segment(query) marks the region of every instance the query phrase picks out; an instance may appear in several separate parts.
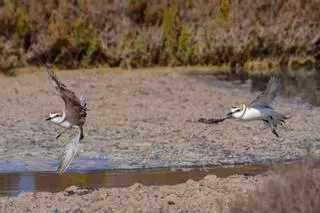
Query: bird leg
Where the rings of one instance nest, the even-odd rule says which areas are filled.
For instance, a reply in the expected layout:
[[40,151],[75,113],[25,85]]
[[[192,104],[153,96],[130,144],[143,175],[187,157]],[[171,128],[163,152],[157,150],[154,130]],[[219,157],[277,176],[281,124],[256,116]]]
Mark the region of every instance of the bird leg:
[[279,136],[275,129],[273,127],[272,129],[272,133],[278,137],[279,137]]
[[272,133],[278,137],[279,137],[278,133],[276,132],[275,127],[271,122],[273,122],[273,118],[271,116],[267,119],[263,119],[263,122],[269,126],[272,132]]
[[82,126],[79,127],[80,131],[80,134],[79,141],[83,139],[84,137],[83,130]]
[[71,126],[67,128],[66,128],[56,136],[56,140],[57,139],[64,133],[69,129],[71,128]]
[[266,127],[264,128],[269,128],[270,127],[268,121],[269,120],[263,120],[265,119],[262,120],[263,122]]

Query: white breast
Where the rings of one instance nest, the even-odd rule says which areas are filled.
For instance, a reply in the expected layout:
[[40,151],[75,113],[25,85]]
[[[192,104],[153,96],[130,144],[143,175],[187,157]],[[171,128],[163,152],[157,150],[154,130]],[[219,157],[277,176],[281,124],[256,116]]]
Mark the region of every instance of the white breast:
[[60,124],[59,125],[65,128],[67,128],[71,126],[71,124],[67,121],[65,121]]
[[271,113],[273,109],[265,107],[261,107],[257,108],[247,108],[247,109],[243,115],[241,119],[244,120],[255,120],[262,119],[266,117]]
[[51,119],[52,122],[56,124],[65,128],[67,128],[71,126],[71,125],[68,121],[64,120],[66,121],[62,121],[65,119],[62,117],[58,117]]

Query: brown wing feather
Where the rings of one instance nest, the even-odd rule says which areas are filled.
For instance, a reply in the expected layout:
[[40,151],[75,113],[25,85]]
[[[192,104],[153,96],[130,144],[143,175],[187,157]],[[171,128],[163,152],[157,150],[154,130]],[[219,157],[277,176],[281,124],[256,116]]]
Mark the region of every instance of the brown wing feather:
[[80,99],[71,91],[67,89],[62,89],[60,93],[63,100],[64,100],[65,104],[66,119],[71,123],[75,125],[81,126],[83,125],[85,120],[85,116],[82,116],[82,107],[80,103]]
[[65,104],[65,106],[66,120],[67,120],[74,125],[82,126],[84,124],[85,120],[85,116],[82,115],[82,110],[83,112],[82,106],[80,102],[80,99],[76,96],[74,92],[68,89],[67,88],[58,78],[54,73],[53,71],[48,68],[43,64],[39,62],[38,64],[46,71],[51,78],[55,87],[59,93]]
[[42,67],[44,71],[48,72],[47,73],[50,77],[56,89],[60,92],[61,87],[62,88],[66,88],[66,87],[58,78],[52,70],[51,70],[45,65],[40,62],[38,62],[38,65]]

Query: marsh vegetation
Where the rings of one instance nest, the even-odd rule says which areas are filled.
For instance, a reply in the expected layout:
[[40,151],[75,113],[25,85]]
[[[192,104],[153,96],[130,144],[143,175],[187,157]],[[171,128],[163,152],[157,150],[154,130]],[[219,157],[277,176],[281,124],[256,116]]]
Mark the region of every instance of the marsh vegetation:
[[242,1],[214,0],[210,1],[202,0],[169,0],[165,1],[153,0],[79,0],[75,1],[35,0],[26,1],[20,0],[4,0],[0,5],[0,68],[4,71],[21,66],[26,62],[31,63],[40,59],[45,62],[54,64],[62,68],[79,68],[103,65],[104,66],[129,68],[155,66],[208,65],[226,65],[236,72],[243,67],[254,68],[269,68],[275,66],[295,64],[301,66],[313,66],[315,58],[319,55],[316,47],[320,25],[320,9],[317,0],[298,1],[294,0],[287,1],[283,0],[258,1],[248,0]]

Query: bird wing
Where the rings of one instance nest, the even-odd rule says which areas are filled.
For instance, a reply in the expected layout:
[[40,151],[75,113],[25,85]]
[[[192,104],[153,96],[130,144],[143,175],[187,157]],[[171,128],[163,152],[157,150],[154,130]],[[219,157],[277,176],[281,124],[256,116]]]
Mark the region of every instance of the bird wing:
[[55,87],[58,91],[62,88],[66,88],[66,87],[58,78],[53,71],[48,68],[47,66],[40,62],[38,62],[38,65],[42,67],[44,71],[46,71],[51,78],[52,81]]
[[[54,73],[54,72],[47,67],[43,64],[39,62],[38,64],[47,72],[51,79],[55,87],[59,93],[65,104],[65,112],[67,117],[65,118],[72,117],[76,118],[80,115],[78,114],[82,115],[84,110],[86,113],[86,106],[85,97],[84,100],[80,100],[75,94],[74,92],[68,89],[67,88],[58,78]],[[85,109],[82,108],[85,107]],[[70,115],[73,114],[75,115]]]
[[80,137],[81,133],[76,137],[68,144],[67,145],[62,157],[58,168],[58,172],[61,174],[65,172],[65,171],[69,166],[76,155],[80,146]]
[[81,112],[84,117],[86,117],[87,113],[87,107],[86,100],[85,96],[81,96],[80,99],[80,103],[82,107],[82,108]]
[[280,90],[281,84],[280,79],[276,78],[274,77],[275,76],[271,77],[265,90],[256,97],[248,106],[249,107],[272,107],[269,105],[271,105],[274,99]]

